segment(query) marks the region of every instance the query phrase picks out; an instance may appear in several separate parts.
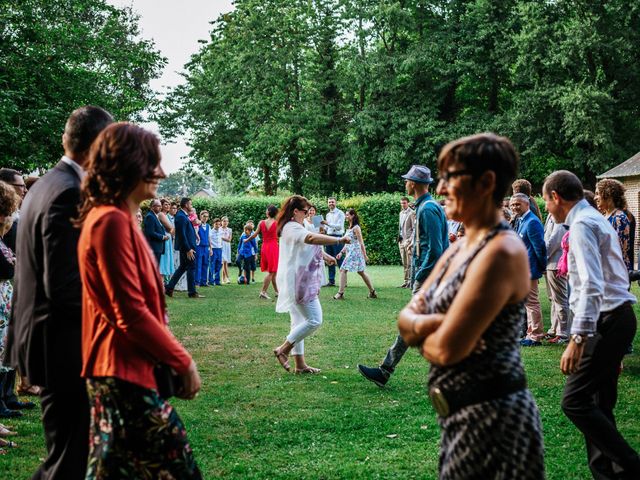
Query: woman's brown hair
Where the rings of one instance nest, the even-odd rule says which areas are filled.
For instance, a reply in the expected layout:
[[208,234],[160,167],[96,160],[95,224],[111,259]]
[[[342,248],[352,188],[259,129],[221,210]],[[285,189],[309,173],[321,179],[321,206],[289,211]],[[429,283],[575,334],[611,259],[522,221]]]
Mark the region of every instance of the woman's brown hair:
[[136,125],[125,122],[120,122],[109,125],[101,132],[90,147],[85,177],[82,184],[82,200],[76,225],[81,225],[89,212],[93,207],[104,205],[117,205],[124,201],[141,181],[153,179],[161,158],[158,138],[152,133]]
[[0,181],[0,216],[11,216],[18,208],[19,198],[15,191],[14,187],[3,181]]
[[600,197],[611,200],[615,208],[622,210],[627,209],[627,202],[625,196],[625,187],[620,181],[613,179],[602,179],[596,184],[596,188]]
[[308,209],[311,205],[309,201],[305,197],[298,195],[294,195],[287,198],[283,203],[280,209],[276,220],[277,224],[277,233],[279,237],[286,223],[293,219],[293,214],[295,209],[301,210]]

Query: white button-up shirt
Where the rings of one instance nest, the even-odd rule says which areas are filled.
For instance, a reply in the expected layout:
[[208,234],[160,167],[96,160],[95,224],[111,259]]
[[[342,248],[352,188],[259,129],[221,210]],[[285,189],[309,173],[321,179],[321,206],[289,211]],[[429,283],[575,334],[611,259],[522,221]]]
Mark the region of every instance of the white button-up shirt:
[[628,272],[623,260],[620,244],[616,233],[604,216],[583,199],[576,204],[567,215],[566,222],[570,228],[568,262],[568,274],[570,290],[570,306],[574,316],[571,334],[591,334],[596,331],[597,321],[601,313],[611,311],[626,302],[636,303],[636,297],[629,292],[629,281]]
[[80,179],[83,179],[86,174],[85,170],[77,163],[72,159],[64,155],[61,159],[63,162],[69,165],[75,170],[78,175]]
[[336,207],[333,211],[329,211],[326,216],[327,228],[327,235],[343,236],[344,232],[345,214],[341,210]]

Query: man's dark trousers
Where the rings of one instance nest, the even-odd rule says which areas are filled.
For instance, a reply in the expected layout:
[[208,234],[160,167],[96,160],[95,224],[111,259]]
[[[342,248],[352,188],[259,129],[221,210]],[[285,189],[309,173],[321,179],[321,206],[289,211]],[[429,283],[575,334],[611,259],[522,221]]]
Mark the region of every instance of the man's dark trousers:
[[189,260],[187,256],[187,251],[179,251],[180,259],[179,265],[166,287],[167,290],[172,291],[177,283],[185,272],[187,276],[187,286],[189,295],[196,295],[195,282],[195,274],[196,268],[195,257],[193,260]]
[[[342,249],[344,245],[341,243],[336,243],[334,244],[326,245],[325,250],[327,254],[335,258]],[[336,268],[335,264],[328,267],[329,274],[328,275],[328,283],[335,284]],[[337,266],[338,270],[341,267],[344,257],[345,256],[341,256],[341,258],[337,260]],[[342,238],[341,236],[332,236],[337,239]]]
[[90,416],[85,379],[78,377],[76,381],[54,388],[44,388],[40,394],[42,411],[42,418],[45,434],[48,457],[32,477],[33,480],[44,480],[54,478],[50,475],[55,472],[55,479],[80,479],[86,477],[86,468],[89,449],[89,428]]
[[620,365],[628,345],[633,339],[637,328],[635,315],[629,302],[609,312],[603,313],[598,318],[596,335],[588,339],[577,372],[569,376],[564,391],[562,402],[563,411],[585,437],[589,465],[594,479],[640,479],[640,458],[617,430],[613,412],[617,399],[617,385]]

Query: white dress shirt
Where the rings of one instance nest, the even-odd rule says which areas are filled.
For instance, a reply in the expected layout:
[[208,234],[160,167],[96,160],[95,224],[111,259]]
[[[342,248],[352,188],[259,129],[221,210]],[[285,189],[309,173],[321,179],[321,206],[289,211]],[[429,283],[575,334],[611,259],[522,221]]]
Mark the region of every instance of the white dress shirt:
[[598,319],[601,313],[611,311],[626,302],[636,303],[636,297],[629,292],[629,281],[628,272],[623,260],[620,244],[616,233],[604,216],[583,199],[576,204],[567,215],[566,222],[570,228],[568,262],[568,272],[570,296],[570,306],[574,316],[571,334],[595,334]]
[[339,236],[343,236],[344,232],[345,214],[341,210],[336,207],[333,211],[329,211],[326,216],[327,228],[327,235]]
[[69,165],[75,170],[78,175],[80,179],[83,179],[86,174],[85,170],[77,163],[72,159],[64,155],[61,159],[63,162]]

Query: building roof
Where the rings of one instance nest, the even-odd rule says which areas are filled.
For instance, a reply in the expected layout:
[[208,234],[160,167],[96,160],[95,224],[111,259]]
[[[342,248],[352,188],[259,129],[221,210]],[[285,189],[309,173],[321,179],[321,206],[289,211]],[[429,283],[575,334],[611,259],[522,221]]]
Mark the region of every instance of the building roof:
[[611,169],[596,177],[600,179],[603,178],[620,178],[625,177],[636,176],[640,175],[640,151],[633,156],[622,163]]
[[215,193],[212,189],[208,188],[204,188],[199,190],[194,194],[193,193],[194,198],[195,196],[214,197]]

